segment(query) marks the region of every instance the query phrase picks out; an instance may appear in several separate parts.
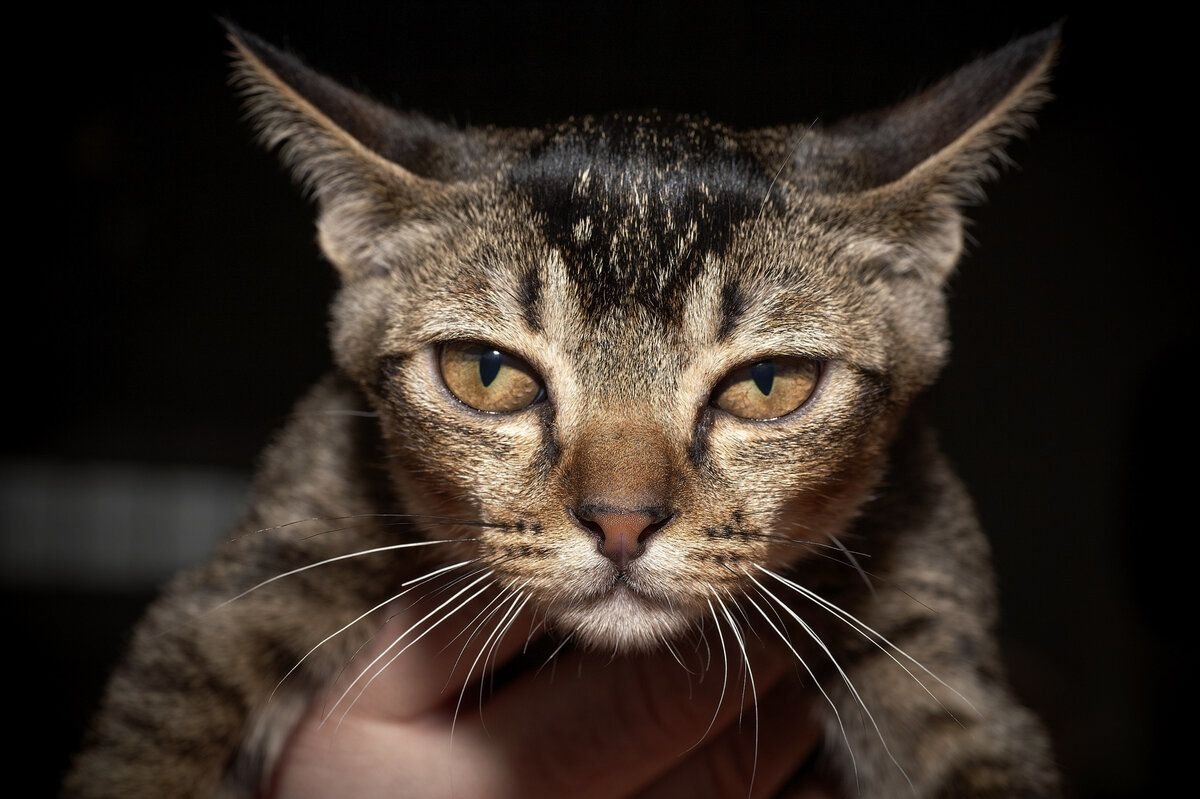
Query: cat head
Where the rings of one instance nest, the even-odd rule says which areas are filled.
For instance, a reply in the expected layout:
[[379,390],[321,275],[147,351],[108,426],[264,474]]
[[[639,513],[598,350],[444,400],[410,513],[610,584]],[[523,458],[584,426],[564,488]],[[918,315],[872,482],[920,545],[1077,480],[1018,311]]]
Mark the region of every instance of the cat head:
[[645,647],[683,630],[708,611],[710,598],[741,593],[756,566],[802,565],[845,531],[880,479],[891,440],[911,400],[935,378],[947,354],[944,284],[962,250],[964,202],[974,199],[1008,138],[1023,129],[1039,103],[1059,34],[1053,27],[1010,44],[891,109],[822,128],[801,125],[739,131],[703,118],[652,114],[578,118],[539,129],[456,128],[390,109],[333,81],[247,32],[231,29],[237,75],[262,138],[280,153],[319,206],[319,245],[343,278],[332,312],[333,350],[338,367],[358,383],[378,412],[395,488],[408,512],[493,525],[426,524],[430,536],[462,536],[506,584],[519,585],[550,618],[585,642],[621,648]]

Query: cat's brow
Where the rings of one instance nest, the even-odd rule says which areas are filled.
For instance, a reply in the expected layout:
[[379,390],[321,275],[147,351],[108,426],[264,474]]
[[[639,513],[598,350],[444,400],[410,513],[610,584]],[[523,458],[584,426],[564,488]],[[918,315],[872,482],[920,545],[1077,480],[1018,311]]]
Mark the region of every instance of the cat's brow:
[[585,319],[625,314],[632,305],[651,310],[653,319],[666,324],[682,315],[687,293],[714,257],[725,256],[740,226],[753,218],[772,194],[770,177],[756,159],[734,145],[731,133],[717,125],[698,119],[651,116],[629,118],[618,116],[562,126],[540,143],[510,175],[510,187],[524,199],[547,244],[560,252],[568,279],[573,283]]
[[723,342],[728,339],[747,311],[747,299],[744,292],[736,282],[728,282],[722,288],[720,303],[720,320],[717,332],[717,340]]
[[523,321],[533,332],[541,332],[543,329],[541,317],[540,304],[542,289],[542,280],[540,272],[536,265],[530,265],[525,268],[521,274],[518,285],[518,301]]

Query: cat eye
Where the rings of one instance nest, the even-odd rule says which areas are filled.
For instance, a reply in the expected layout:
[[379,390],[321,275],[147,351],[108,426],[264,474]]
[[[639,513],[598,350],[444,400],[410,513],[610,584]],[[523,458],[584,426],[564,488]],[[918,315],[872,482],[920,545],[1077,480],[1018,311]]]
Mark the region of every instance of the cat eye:
[[767,420],[784,416],[800,408],[814,393],[820,374],[820,363],[812,359],[800,357],[781,357],[748,364],[735,370],[722,380],[712,394],[711,404],[737,417],[755,420]]
[[510,413],[526,408],[544,397],[544,386],[535,371],[525,362],[487,344],[455,342],[443,345],[440,350],[439,359],[443,381],[456,398],[472,408],[489,413]]

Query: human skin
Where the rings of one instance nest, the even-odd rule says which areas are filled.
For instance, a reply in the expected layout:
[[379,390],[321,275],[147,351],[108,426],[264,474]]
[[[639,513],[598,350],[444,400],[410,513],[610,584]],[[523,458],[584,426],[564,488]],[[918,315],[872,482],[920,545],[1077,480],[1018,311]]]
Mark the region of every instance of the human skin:
[[[423,613],[417,606],[396,614],[324,696],[315,701],[287,745],[272,780],[271,799],[339,796],[504,799],[511,797],[570,797],[574,799],[609,799],[615,797],[772,797],[815,751],[821,740],[809,688],[800,682],[784,648],[765,645],[749,634],[744,642],[753,668],[753,687],[743,670],[737,641],[727,639],[728,673],[714,634],[708,650],[686,651],[682,664],[665,652],[622,656],[576,651],[563,652],[548,668],[527,667],[491,692],[466,685],[471,672],[477,680],[482,668],[475,661],[492,623],[475,640],[464,643],[463,625],[445,624],[410,646],[345,710],[364,683],[360,682],[337,703],[354,678]],[[523,613],[499,644],[492,669],[521,656],[534,621]],[[788,795],[806,799],[832,799],[833,793],[814,784]],[[377,662],[381,666],[397,649]]]

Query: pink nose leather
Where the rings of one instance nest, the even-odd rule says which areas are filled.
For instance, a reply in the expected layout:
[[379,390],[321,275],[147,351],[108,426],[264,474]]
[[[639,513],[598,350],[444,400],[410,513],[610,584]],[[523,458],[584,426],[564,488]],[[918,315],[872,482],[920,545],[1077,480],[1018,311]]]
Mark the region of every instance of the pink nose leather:
[[577,518],[600,539],[600,551],[622,569],[644,552],[646,539],[669,521],[671,514],[655,511],[632,511],[613,509],[584,509],[574,512]]

